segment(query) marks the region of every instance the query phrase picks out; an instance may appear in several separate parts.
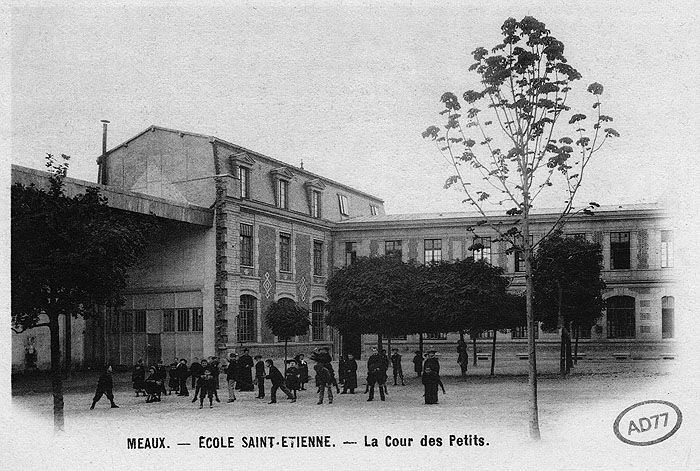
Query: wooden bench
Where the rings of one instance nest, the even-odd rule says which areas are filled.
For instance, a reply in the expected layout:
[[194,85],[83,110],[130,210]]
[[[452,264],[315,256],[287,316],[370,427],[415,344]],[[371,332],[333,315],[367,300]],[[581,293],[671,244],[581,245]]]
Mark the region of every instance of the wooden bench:
[[662,360],[673,360],[676,358],[676,354],[674,353],[664,353],[660,355]]
[[572,358],[574,358],[577,360],[582,360],[585,358],[586,354],[585,352],[580,352],[574,356],[572,352]]
[[620,360],[621,359],[628,359],[631,355],[631,353],[629,352],[616,352],[612,353],[613,358],[616,359]]
[[529,355],[526,351],[525,353],[516,353],[517,358],[521,360],[527,360],[529,359]]
[[488,360],[491,358],[491,354],[489,353],[477,353],[477,360]]

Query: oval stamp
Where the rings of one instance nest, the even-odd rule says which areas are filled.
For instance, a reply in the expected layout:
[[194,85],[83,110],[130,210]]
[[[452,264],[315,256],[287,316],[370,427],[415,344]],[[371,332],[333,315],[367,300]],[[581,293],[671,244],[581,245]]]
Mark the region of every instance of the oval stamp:
[[630,445],[645,446],[656,444],[669,438],[680,428],[682,421],[682,413],[677,406],[667,401],[659,400],[647,400],[635,404],[622,411],[617,417],[613,426],[614,433],[621,441]]

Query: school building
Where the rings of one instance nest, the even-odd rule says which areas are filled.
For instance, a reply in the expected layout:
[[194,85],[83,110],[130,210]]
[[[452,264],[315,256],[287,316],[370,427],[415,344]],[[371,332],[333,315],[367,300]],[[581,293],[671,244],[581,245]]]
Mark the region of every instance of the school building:
[[[264,355],[281,355],[283,343],[266,328],[263,316],[272,301],[297,302],[310,310],[310,332],[291,340],[290,352],[306,352],[320,345],[331,345],[334,354],[351,351],[364,356],[377,336],[344,337],[324,323],[325,283],[332,269],[352,262],[355,257],[393,253],[404,260],[431,261],[481,257],[505,269],[514,289],[523,288],[522,260],[509,253],[483,225],[476,230],[484,249],[470,251],[475,236],[465,230],[481,218],[472,213],[386,214],[382,199],[212,136],[153,126],[110,150],[98,159],[100,185],[68,178],[67,192],[79,192],[88,186],[99,186],[113,208],[158,215],[167,227],[130,273],[125,305],[117,310],[102,309],[91,318],[71,321],[73,364],[80,368],[105,364],[131,365],[141,357],[149,365],[161,358],[168,364],[172,359],[222,355],[245,346]],[[671,355],[674,351],[674,262],[672,221],[664,207],[652,204],[600,207],[593,216],[577,216],[564,228],[566,233],[598,242],[603,246],[607,309],[597,326],[580,334],[582,351],[589,355]],[[12,335],[13,369],[25,369],[29,344],[36,348],[39,368],[49,367],[48,329],[39,328]],[[523,351],[527,333],[522,328],[498,337],[499,350],[514,352]],[[48,173],[13,165],[11,181],[46,185]],[[452,353],[458,333],[425,335],[426,344]],[[557,215],[545,212],[536,215],[531,229],[535,240],[546,232]],[[556,352],[558,333],[538,331],[538,350]],[[403,352],[414,351],[418,342],[418,335],[392,338],[391,343]],[[479,339],[485,351],[490,339]],[[506,224],[509,216],[498,216]]]

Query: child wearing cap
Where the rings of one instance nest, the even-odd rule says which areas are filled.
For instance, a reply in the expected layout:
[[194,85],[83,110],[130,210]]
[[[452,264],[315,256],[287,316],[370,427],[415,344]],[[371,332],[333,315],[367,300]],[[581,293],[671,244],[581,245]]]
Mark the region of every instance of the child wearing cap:
[[261,399],[265,397],[265,375],[266,377],[265,369],[265,365],[260,354],[254,355],[255,365],[255,382],[258,387],[258,394],[255,398]]
[[292,392],[295,399],[297,398],[297,391],[300,387],[299,372],[296,362],[292,359],[287,361],[287,367],[285,373],[285,380],[287,388]]

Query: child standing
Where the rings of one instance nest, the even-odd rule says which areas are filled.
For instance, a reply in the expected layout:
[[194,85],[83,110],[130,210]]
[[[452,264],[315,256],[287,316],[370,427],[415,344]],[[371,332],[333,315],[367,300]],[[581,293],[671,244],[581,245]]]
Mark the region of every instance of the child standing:
[[287,365],[288,365],[285,374],[285,380],[287,388],[293,393],[294,399],[298,398],[297,397],[297,391],[300,387],[299,372],[296,363],[292,358],[292,360],[288,360]]
[[268,359],[264,362],[268,368],[268,373],[267,378],[271,380],[272,385],[270,393],[271,395],[271,399],[270,404],[276,403],[276,393],[278,389],[282,390],[292,402],[296,402],[296,398],[292,394],[290,390],[285,386],[285,381],[284,377],[277,367],[275,367],[272,359]]
[[209,397],[210,408],[213,408],[213,400],[215,388],[216,387],[213,375],[208,367],[200,378],[200,404],[199,408],[202,409],[205,395]]
[[265,397],[265,375],[266,377],[265,369],[265,365],[262,359],[262,356],[258,354],[259,355],[255,355],[254,360],[256,361],[255,366],[255,381],[258,387],[258,394],[255,398],[261,399]]
[[300,353],[296,357],[295,359],[297,363],[299,369],[300,383],[300,390],[305,390],[304,386],[309,380],[309,372],[308,363],[304,359],[304,355]]
[[319,396],[319,401],[316,403],[319,405],[323,404],[324,394],[327,389],[328,395],[328,404],[333,404],[333,395],[332,391],[333,379],[331,374],[329,370],[325,366],[325,364],[318,362],[314,367],[316,374],[316,384],[318,388]]

